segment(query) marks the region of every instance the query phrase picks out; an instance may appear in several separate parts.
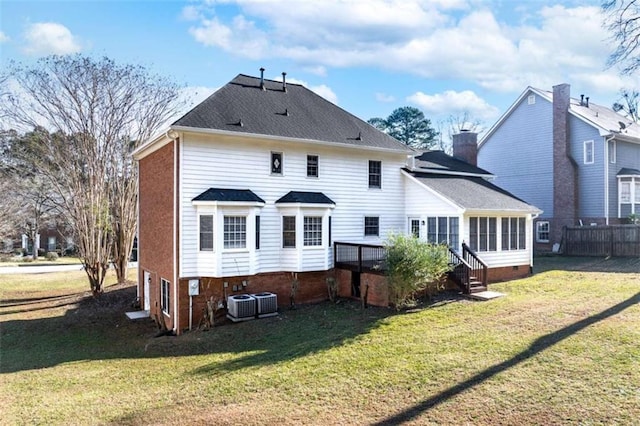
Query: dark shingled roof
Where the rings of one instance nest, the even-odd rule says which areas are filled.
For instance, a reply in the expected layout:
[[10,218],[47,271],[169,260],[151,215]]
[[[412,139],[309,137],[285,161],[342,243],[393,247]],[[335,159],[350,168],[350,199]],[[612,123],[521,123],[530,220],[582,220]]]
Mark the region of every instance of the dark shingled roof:
[[260,89],[260,79],[240,74],[178,120],[172,125],[208,129],[329,142],[362,147],[371,147],[402,152],[411,152],[407,146],[330,102],[301,85],[287,83],[285,92],[281,81],[264,80],[266,90]]
[[253,192],[247,189],[243,190],[235,189],[209,188],[208,190],[195,197],[192,201],[209,201],[254,202],[265,203],[263,199],[262,199]]
[[335,205],[335,203],[327,196],[320,192],[307,192],[291,191],[276,201],[276,203],[292,203],[315,204],[328,204]]
[[491,173],[483,169],[451,156],[442,151],[426,151],[420,155],[416,156],[415,167],[430,172],[459,172],[472,174],[491,175]]
[[512,194],[480,177],[462,176],[410,172],[415,178],[423,184],[452,201],[459,206],[468,210],[511,211],[534,213],[540,212],[540,210],[518,198]]
[[624,175],[640,175],[640,170],[629,168],[622,168],[617,174],[617,176]]

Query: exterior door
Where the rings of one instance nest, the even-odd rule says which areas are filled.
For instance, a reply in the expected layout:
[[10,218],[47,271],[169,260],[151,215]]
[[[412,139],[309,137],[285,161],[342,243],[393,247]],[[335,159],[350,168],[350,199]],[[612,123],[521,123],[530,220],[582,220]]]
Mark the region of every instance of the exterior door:
[[151,277],[150,272],[146,271],[145,270],[143,275],[144,287],[144,293],[143,297],[144,299],[144,303],[143,307],[145,311],[150,311],[150,285]]
[[408,231],[409,235],[413,235],[417,238],[420,238],[420,219],[418,218],[409,218],[408,223]]

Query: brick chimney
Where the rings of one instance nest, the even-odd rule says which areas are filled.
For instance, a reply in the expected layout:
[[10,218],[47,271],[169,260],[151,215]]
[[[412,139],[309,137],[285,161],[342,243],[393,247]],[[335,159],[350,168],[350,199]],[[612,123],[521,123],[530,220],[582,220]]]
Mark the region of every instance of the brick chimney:
[[460,133],[453,135],[453,157],[466,162],[475,166],[477,166],[477,133],[464,130],[462,129]]
[[553,131],[553,220],[551,224],[551,243],[559,243],[561,239],[563,226],[572,226],[576,224],[578,212],[578,168],[576,162],[571,156],[570,145],[569,123],[570,89],[570,84],[560,84],[553,87],[553,115],[552,119]]

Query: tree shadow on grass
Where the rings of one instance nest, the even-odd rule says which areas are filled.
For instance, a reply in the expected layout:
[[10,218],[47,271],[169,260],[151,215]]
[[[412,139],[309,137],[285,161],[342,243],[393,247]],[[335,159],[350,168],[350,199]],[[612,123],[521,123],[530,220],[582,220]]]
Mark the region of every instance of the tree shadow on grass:
[[586,328],[598,322],[613,316],[634,305],[640,303],[640,292],[635,295],[601,312],[556,331],[543,336],[535,340],[528,348],[509,359],[493,366],[479,373],[474,376],[407,409],[377,423],[374,425],[395,425],[411,421],[432,408],[482,383],[500,373],[513,367]]
[[341,344],[378,326],[381,319],[393,314],[392,310],[379,308],[360,309],[360,302],[344,301],[337,305],[329,303],[301,306],[294,310],[284,309],[275,317],[216,327],[206,332],[194,331],[177,338],[168,336],[153,338],[159,331],[151,319],[130,321],[124,315],[135,298],[135,286],[113,286],[98,299],[87,296],[68,301],[55,298],[36,300],[17,309],[0,305],[0,348],[0,373],[46,368],[73,361],[175,357],[204,354],[241,353],[249,350],[252,354],[231,362],[204,366],[197,372],[202,374],[239,369],[258,364],[270,364],[324,350]]

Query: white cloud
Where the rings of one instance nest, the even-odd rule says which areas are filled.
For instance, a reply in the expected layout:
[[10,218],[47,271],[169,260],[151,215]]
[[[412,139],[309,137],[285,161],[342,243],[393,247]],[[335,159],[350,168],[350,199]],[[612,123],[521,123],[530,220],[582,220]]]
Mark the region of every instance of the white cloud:
[[4,32],[0,31],[0,43],[3,43],[9,41],[10,39]]
[[80,43],[67,27],[61,24],[52,22],[31,23],[27,28],[24,35],[27,44],[24,46],[24,52],[30,55],[42,55],[57,54],[62,55],[80,52],[82,48]]
[[462,115],[466,112],[472,118],[483,120],[493,120],[499,116],[499,110],[478,96],[473,91],[467,90],[459,92],[449,90],[442,93],[431,95],[426,94],[422,92],[417,92],[407,97],[408,101],[420,107],[428,115],[438,115],[442,116],[453,115]]
[[376,93],[375,94],[375,99],[379,102],[388,103],[393,102],[395,101],[395,97],[391,95],[383,93],[378,92]]
[[[189,30],[198,42],[219,48],[229,53],[254,59],[281,58],[292,60],[304,70],[319,70],[318,75],[326,75],[327,68],[350,67],[372,67],[437,79],[462,79],[492,91],[519,92],[529,85],[547,87],[565,81],[575,75],[590,75],[582,80],[594,85],[601,75],[614,76],[616,70],[604,70],[609,50],[607,43],[608,35],[602,27],[602,19],[598,5],[575,7],[561,5],[547,6],[541,2],[528,3],[526,8],[509,8],[509,24],[488,3],[477,0],[450,0],[426,1],[394,0],[301,2],[290,8],[280,0],[225,0],[222,8],[220,2],[210,1],[199,10],[200,17]],[[221,12],[236,11],[231,17]]]
[[306,81],[300,80],[293,78],[287,78],[287,83],[298,84],[308,88],[310,90],[336,105],[338,104],[338,98],[334,91],[329,87],[323,84],[314,86],[309,86]]

